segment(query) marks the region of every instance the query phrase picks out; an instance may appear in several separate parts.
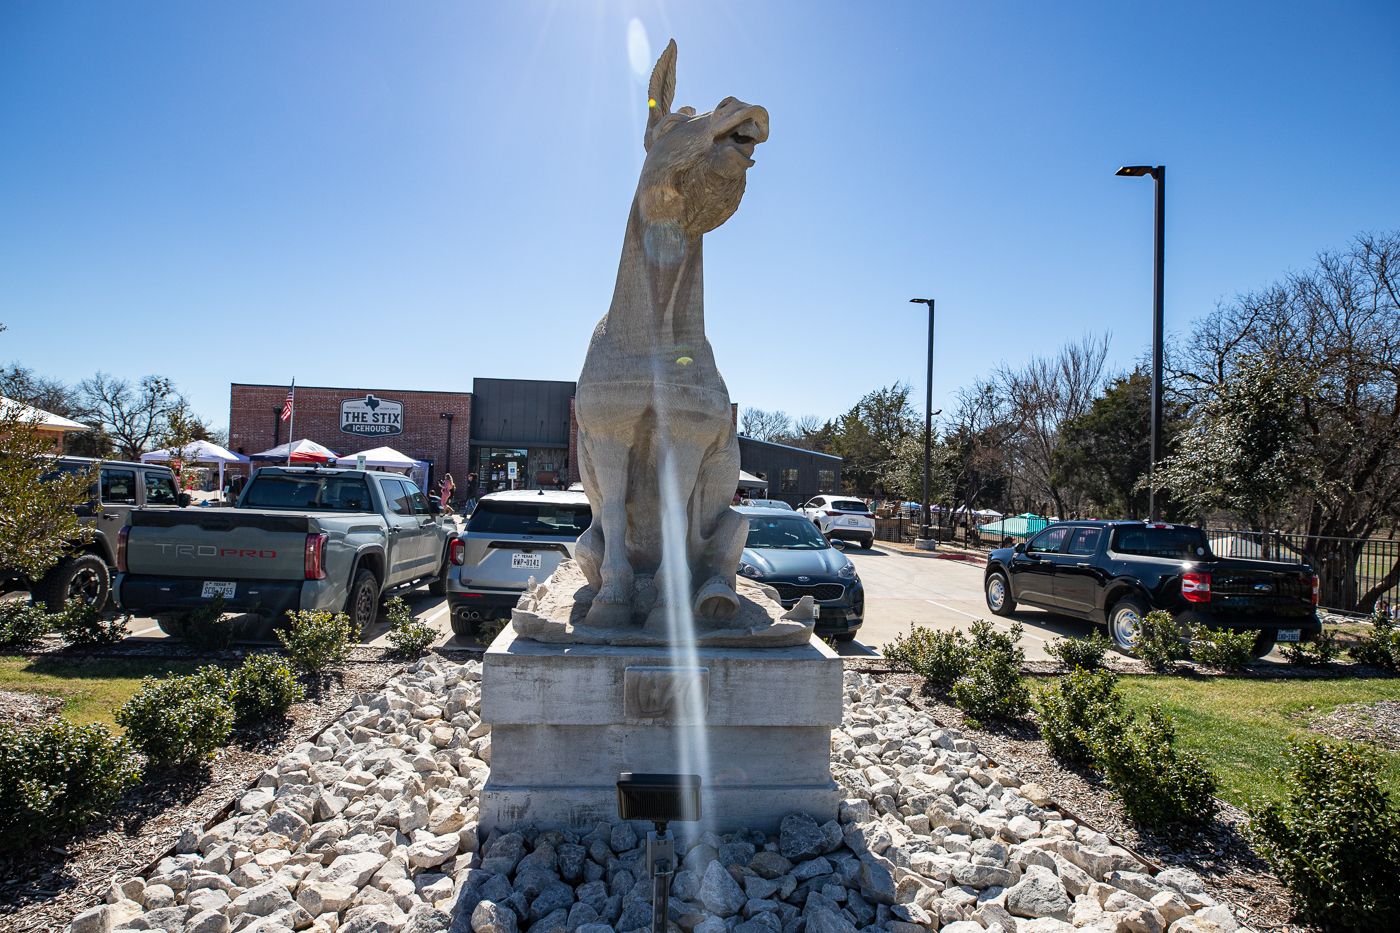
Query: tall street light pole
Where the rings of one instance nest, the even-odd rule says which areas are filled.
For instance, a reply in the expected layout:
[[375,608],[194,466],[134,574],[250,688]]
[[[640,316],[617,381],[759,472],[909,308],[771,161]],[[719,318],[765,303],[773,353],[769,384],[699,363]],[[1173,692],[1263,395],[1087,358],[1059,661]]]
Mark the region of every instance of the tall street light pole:
[[926,410],[924,440],[924,458],[923,489],[921,515],[921,535],[916,541],[916,547],[925,550],[936,550],[937,542],[930,535],[930,499],[932,392],[934,337],[935,311],[935,299],[928,298],[924,299],[910,299],[910,303],[922,303],[927,305],[929,317],[926,387]]
[[1156,466],[1163,456],[1163,405],[1164,259],[1165,166],[1125,166],[1117,170],[1116,176],[1137,177],[1151,175],[1155,183],[1155,215],[1154,219],[1155,245],[1153,329],[1153,355],[1151,421],[1151,461],[1149,467],[1149,514],[1152,521],[1161,521],[1161,506],[1153,478]]
[[440,413],[440,419],[447,419],[447,430],[446,453],[444,473],[450,475],[452,449],[451,445],[452,441],[452,426],[455,413]]

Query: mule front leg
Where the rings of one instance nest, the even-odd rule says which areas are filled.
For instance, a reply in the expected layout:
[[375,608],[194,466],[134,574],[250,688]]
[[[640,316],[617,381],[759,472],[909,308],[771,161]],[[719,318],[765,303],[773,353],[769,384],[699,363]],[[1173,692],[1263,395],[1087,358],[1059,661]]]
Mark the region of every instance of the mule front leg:
[[626,546],[627,517],[626,506],[628,467],[631,450],[629,445],[619,441],[603,439],[590,439],[587,443],[594,488],[601,507],[593,520],[601,527],[602,560],[598,570],[601,584],[584,620],[585,625],[610,628],[626,625],[630,622],[632,610],[633,569],[627,559]]

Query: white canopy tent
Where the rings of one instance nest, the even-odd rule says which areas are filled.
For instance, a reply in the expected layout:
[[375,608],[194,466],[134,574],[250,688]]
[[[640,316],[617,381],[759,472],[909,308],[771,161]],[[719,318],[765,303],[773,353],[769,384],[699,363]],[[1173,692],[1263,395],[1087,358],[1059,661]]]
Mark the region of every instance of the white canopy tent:
[[225,465],[229,463],[245,463],[250,461],[248,457],[232,452],[221,446],[205,440],[196,440],[177,451],[172,448],[153,451],[140,455],[141,462],[168,462],[173,459],[191,462],[217,464],[219,468],[219,481],[218,488],[222,496]]
[[339,454],[309,439],[302,439],[291,443],[281,445],[253,455],[248,459],[255,461],[278,463],[288,463],[289,451],[291,464],[328,463],[338,458]]
[[768,485],[767,481],[751,474],[741,470],[739,474],[739,479],[737,485],[738,488],[751,489],[755,488],[766,489]]
[[428,465],[426,461],[416,460],[389,446],[383,446],[340,457],[334,463],[342,467],[356,467],[360,457],[364,457],[365,466],[405,471],[408,475],[422,490],[426,492]]

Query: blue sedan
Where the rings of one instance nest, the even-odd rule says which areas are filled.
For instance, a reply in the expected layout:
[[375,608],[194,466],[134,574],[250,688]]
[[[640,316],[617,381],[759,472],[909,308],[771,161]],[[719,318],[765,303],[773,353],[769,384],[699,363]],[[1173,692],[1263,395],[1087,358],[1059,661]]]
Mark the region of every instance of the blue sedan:
[[774,509],[740,507],[735,510],[748,519],[748,536],[739,567],[739,574],[776,589],[784,608],[791,608],[802,596],[811,595],[819,606],[816,635],[848,642],[854,638],[863,621],[864,597],[863,586],[853,564],[845,554],[831,545],[812,523],[794,512]]

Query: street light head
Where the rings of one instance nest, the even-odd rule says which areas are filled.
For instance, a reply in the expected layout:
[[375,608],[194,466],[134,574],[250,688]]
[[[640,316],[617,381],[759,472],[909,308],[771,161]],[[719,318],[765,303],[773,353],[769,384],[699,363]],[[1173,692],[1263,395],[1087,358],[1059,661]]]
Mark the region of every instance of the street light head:
[[1142,177],[1153,173],[1153,166],[1125,166],[1119,168],[1115,174],[1117,176]]
[[928,305],[932,305],[934,303],[934,299],[916,298],[908,300],[912,303],[923,303]]

